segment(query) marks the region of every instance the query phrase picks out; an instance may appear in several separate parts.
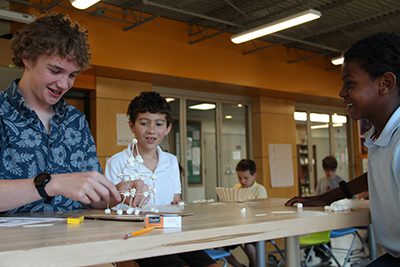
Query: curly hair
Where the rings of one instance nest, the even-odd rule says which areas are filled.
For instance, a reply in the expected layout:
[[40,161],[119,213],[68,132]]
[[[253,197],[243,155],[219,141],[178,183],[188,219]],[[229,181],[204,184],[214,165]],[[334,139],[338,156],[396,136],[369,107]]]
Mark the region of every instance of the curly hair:
[[145,113],[147,112],[155,114],[155,113],[166,114],[167,128],[171,122],[171,108],[168,102],[159,93],[152,91],[145,91],[131,101],[128,107],[127,115],[129,116],[129,120],[134,123],[139,113]]
[[344,54],[344,63],[357,62],[363,70],[364,69],[373,80],[381,76],[386,72],[393,72],[398,78],[395,85],[400,86],[400,35],[396,33],[380,32],[371,35],[354,43]]
[[39,56],[43,54],[52,55],[57,55],[63,58],[69,58],[76,62],[82,69],[89,65],[90,57],[90,51],[88,41],[88,35],[86,30],[82,30],[80,26],[76,23],[73,23],[67,15],[63,14],[55,14],[53,15],[49,15],[39,18],[16,33],[15,33],[11,43],[11,48],[13,52],[13,61],[16,66],[20,67],[24,67],[23,59],[27,59],[35,62]]
[[256,165],[254,161],[250,159],[243,159],[239,161],[236,166],[236,171],[241,172],[245,171],[249,171],[250,174],[253,175],[256,173]]

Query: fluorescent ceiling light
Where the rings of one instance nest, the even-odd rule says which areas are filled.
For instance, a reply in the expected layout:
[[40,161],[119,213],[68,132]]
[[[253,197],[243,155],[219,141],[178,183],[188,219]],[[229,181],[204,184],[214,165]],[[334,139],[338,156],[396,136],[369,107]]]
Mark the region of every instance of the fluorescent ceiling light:
[[12,21],[29,24],[29,23],[33,22],[36,18],[35,16],[24,13],[16,12],[8,10],[2,9],[0,9],[0,19],[3,20]]
[[175,98],[169,98],[171,97],[167,98],[169,97],[165,98],[165,99],[167,102],[171,102],[175,100]]
[[309,9],[309,10],[304,11],[288,17],[251,29],[235,35],[231,36],[231,41],[236,44],[242,43],[250,40],[254,39],[276,32],[292,27],[311,21],[317,19],[322,15],[318,10]]
[[73,6],[78,9],[86,9],[100,1],[101,0],[70,0],[70,1],[72,5]]
[[189,107],[189,109],[200,110],[208,110],[215,109],[215,104],[206,103],[202,103],[202,104],[193,105]]
[[331,59],[331,63],[334,65],[342,65],[344,61],[344,57],[342,56],[338,56],[340,57],[335,57]]

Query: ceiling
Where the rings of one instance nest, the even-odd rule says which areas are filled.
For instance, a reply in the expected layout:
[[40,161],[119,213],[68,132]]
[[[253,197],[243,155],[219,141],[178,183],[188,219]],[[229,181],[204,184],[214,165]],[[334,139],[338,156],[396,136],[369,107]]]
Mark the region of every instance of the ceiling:
[[[372,33],[380,31],[400,32],[400,1],[396,0],[276,0],[123,0],[103,0],[93,7],[82,12],[108,19],[119,20],[123,23],[121,27],[126,31],[133,31],[138,27],[153,20],[158,17],[163,17],[183,22],[188,25],[188,42],[192,44],[205,41],[222,33],[236,33],[292,15],[308,9],[315,9],[322,13],[321,18],[296,27],[263,37],[257,41],[251,41],[246,44],[245,54],[257,52],[278,44],[288,47],[312,52],[318,55],[327,55],[338,56],[356,40]],[[39,5],[33,6],[43,11],[50,10],[56,6],[72,8],[68,0],[41,0]],[[2,1],[14,3],[32,6],[28,1],[18,0]],[[296,60],[304,60],[311,55],[300,57]]]

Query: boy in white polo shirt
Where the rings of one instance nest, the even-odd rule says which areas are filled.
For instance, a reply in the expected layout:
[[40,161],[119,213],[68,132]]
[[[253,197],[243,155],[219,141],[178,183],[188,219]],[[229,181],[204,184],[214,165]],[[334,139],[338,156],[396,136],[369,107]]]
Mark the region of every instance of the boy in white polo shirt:
[[[143,165],[139,170],[145,181],[137,180],[132,182],[136,187],[137,192],[144,191],[146,186],[153,182],[145,180],[154,178],[156,192],[154,205],[162,205],[177,204],[181,199],[181,189],[179,165],[176,157],[169,153],[162,151],[159,146],[162,142],[164,138],[171,130],[170,104],[157,92],[143,92],[133,99],[128,107],[129,125],[137,140],[138,149],[143,160]],[[217,267],[217,264],[203,251],[194,251],[185,253],[141,259],[135,261],[142,267],[164,266],[177,267],[185,266],[202,267]],[[106,170],[106,177],[116,184],[120,182],[119,174],[126,164],[132,151],[135,157],[138,151],[133,151],[132,144],[126,149],[112,156],[107,163]],[[134,200],[133,205],[140,205],[142,196],[137,195]],[[134,266],[132,261],[129,262],[119,263],[118,266]]]

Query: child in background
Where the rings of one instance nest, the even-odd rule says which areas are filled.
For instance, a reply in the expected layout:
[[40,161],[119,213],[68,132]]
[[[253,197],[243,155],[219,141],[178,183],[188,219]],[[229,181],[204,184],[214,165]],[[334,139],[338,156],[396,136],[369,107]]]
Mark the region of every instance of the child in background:
[[[339,183],[344,180],[336,174],[336,170],[338,165],[336,158],[332,156],[326,156],[322,161],[322,166],[324,170],[325,176],[321,178],[318,182],[315,192],[316,195],[320,195],[337,188],[340,186]],[[321,259],[320,266],[326,266],[330,265],[331,261],[330,262],[331,256],[326,250],[324,246],[320,245],[318,249],[314,249],[316,257]],[[330,241],[327,246],[331,247]]]
[[265,187],[257,183],[256,180],[257,174],[256,169],[256,165],[254,161],[249,159],[243,159],[237,164],[236,168],[237,178],[238,176],[239,183],[234,185],[233,188],[238,189],[243,188],[247,188],[251,192],[250,194],[255,196],[257,198],[255,199],[263,198],[267,198],[267,193]]
[[[159,146],[171,129],[170,105],[161,95],[156,92],[143,92],[133,99],[128,107],[129,127],[134,134],[138,142],[138,147],[143,160],[143,165],[140,171],[146,177],[143,184],[132,182],[138,191],[142,191],[147,184],[151,183],[147,179],[153,175],[156,176],[155,184],[156,194],[156,205],[163,205],[176,204],[181,200],[180,196],[181,192],[180,173],[177,158],[172,154],[162,151]],[[209,266],[217,266],[215,262],[203,251],[192,252],[135,260],[141,267],[166,266],[176,267],[183,266],[196,266],[200,267]],[[106,166],[106,177],[116,184],[120,182],[118,175],[126,164],[133,146],[130,143],[127,148],[111,157]],[[118,266],[134,266],[128,264],[133,262],[118,263]],[[142,201],[136,201],[137,195],[134,203],[139,203]]]
[[[243,159],[236,165],[236,171],[239,183],[234,185],[233,188],[238,189],[242,189],[246,188],[250,191],[250,195],[255,196],[256,199],[260,199],[267,198],[267,192],[264,186],[257,183],[256,181],[257,173],[256,169],[256,165],[254,161],[249,159]],[[243,249],[245,253],[249,260],[249,267],[256,267],[257,265],[256,243],[247,243],[243,245]],[[244,266],[232,255],[227,258],[228,262],[235,267],[239,267]],[[225,250],[232,250],[238,246],[230,246],[225,248]]]
[[336,171],[338,163],[335,157],[331,156],[328,156],[323,159],[322,164],[325,173],[325,177],[322,177],[318,182],[315,192],[317,195],[325,193],[339,187],[339,183],[344,180],[336,174]]

